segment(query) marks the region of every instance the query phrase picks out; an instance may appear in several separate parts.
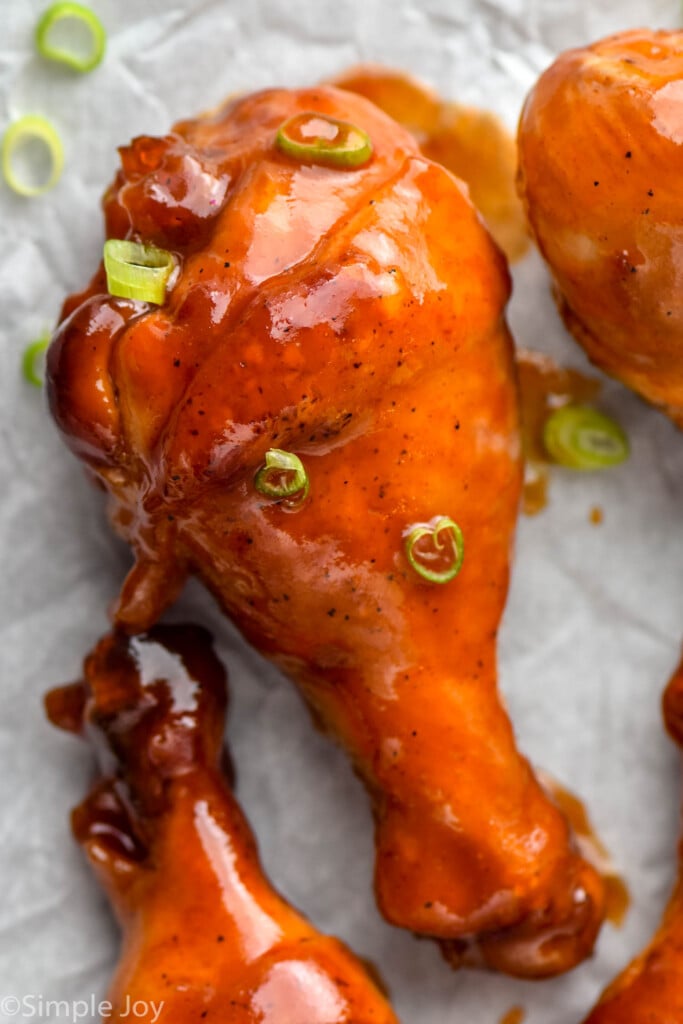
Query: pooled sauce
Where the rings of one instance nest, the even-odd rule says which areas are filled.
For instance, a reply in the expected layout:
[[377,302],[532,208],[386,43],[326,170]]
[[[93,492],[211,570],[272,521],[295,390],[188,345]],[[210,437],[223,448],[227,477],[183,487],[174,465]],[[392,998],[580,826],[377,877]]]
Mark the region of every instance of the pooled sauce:
[[555,410],[567,404],[580,404],[594,401],[602,388],[599,381],[575,370],[561,367],[546,355],[529,350],[519,349],[516,355],[517,367],[520,390],[523,446],[526,460],[523,496],[523,512],[528,515],[538,514],[548,503],[549,462],[543,443],[543,429],[548,416]]
[[602,876],[605,884],[606,906],[606,917],[614,926],[619,927],[623,924],[631,902],[629,890],[623,878],[618,875],[609,852],[597,834],[588,816],[585,806],[579,798],[563,787],[545,772],[540,772],[541,781],[569,822],[574,832],[579,847],[584,857],[595,866]]
[[516,191],[515,181],[517,160],[516,141],[497,117],[490,112],[445,101],[420,82],[402,73],[371,65],[355,67],[333,81],[334,85],[364,96],[412,132],[425,155],[443,166],[467,183],[473,203],[480,210],[493,236],[511,262],[521,258],[528,249],[529,241],[524,212]]
[[526,1016],[525,1010],[519,1006],[514,1006],[504,1014],[500,1020],[500,1024],[522,1024]]

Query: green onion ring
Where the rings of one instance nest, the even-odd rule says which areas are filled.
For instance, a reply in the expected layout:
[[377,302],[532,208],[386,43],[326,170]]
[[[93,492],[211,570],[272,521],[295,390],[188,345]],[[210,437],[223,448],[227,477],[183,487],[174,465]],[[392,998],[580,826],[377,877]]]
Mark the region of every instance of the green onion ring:
[[587,471],[599,470],[620,464],[628,458],[630,449],[627,436],[617,422],[588,406],[566,405],[551,414],[544,425],[543,440],[546,451],[553,461],[571,469]]
[[[412,525],[404,532],[406,556],[412,568],[423,578],[430,582],[441,584],[449,582],[457,576],[462,566],[464,557],[464,537],[462,531],[455,521],[447,516],[436,516],[428,522]],[[442,538],[444,534],[450,534],[453,546],[453,562],[445,570],[437,571],[432,569],[420,559],[432,559],[444,550],[444,542]],[[417,552],[415,548],[419,541],[426,537],[432,537],[434,553]]]
[[[4,177],[9,187],[22,196],[33,197],[43,194],[55,185],[62,173],[64,161],[63,146],[58,133],[51,123],[40,115],[26,115],[12,123],[5,132],[2,144],[2,169]],[[13,167],[13,161],[17,151],[25,144],[36,141],[42,143],[48,150],[51,166],[47,178],[42,182],[32,184],[18,176]]]
[[167,282],[175,266],[174,254],[162,249],[129,240],[111,239],[105,242],[103,254],[108,290],[111,295],[163,305],[165,299]]
[[287,155],[303,162],[350,168],[355,168],[367,163],[372,156],[373,148],[370,138],[364,130],[350,123],[309,111],[291,117],[279,127],[276,137],[276,145]]
[[22,370],[24,378],[32,385],[38,388],[42,388],[45,382],[44,373],[40,373],[37,368],[37,364],[46,351],[49,345],[50,337],[46,334],[28,345],[23,352],[22,361]]
[[[106,32],[101,22],[95,13],[88,8],[76,2],[58,2],[49,7],[40,18],[35,29],[35,40],[38,51],[44,58],[64,64],[79,73],[85,73],[91,71],[102,61],[106,46]],[[91,45],[90,51],[82,57],[76,52],[50,41],[50,35],[55,25],[64,20],[78,21],[89,33]]]
[[257,491],[267,497],[277,500],[296,497],[301,501],[305,500],[309,491],[309,478],[301,460],[293,453],[278,449],[269,449],[265,455],[265,465],[255,474],[254,485]]

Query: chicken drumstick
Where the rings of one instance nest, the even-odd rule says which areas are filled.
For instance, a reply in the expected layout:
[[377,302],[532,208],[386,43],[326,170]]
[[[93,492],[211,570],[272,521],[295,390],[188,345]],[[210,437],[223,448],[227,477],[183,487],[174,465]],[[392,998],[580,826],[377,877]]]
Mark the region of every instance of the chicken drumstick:
[[146,636],[129,638],[117,632],[104,637],[85,661],[85,682],[48,694],[48,710],[57,725],[78,726],[74,705],[80,703],[88,735],[98,743],[102,776],[83,804],[73,812],[73,827],[120,920],[124,936],[123,950],[109,996],[113,1009],[107,1020],[121,1021],[130,1017],[130,1007],[146,1005],[162,1024],[216,1019],[231,1024],[304,1021],[318,1024],[397,1024],[394,1014],[361,965],[338,940],[320,934],[273,890],[262,871],[251,831],[219,769],[226,704],[225,671],[213,652],[208,632],[196,626],[157,626]]
[[[504,604],[522,476],[512,347],[502,314],[510,289],[505,265],[456,179],[421,155],[410,135],[360,96],[323,87],[295,92],[275,90],[232,101],[213,114],[180,124],[164,139],[142,137],[121,150],[122,167],[104,200],[108,236],[143,240],[172,252],[178,271],[160,308],[109,294],[101,267],[86,291],[67,300],[48,360],[52,410],[68,442],[108,492],[113,525],[134,547],[137,562],[125,582],[114,617],[130,633],[148,629],[191,573],[198,573],[250,641],[296,680],[318,719],[344,743],[372,793],[377,825],[376,887],[381,910],[392,923],[443,940],[450,960],[483,963],[515,974],[538,976],[567,970],[590,952],[603,914],[602,884],[574,848],[566,822],[519,754],[496,688],[496,635]],[[372,143],[352,165],[344,164],[348,139]]]
[[561,311],[569,329],[596,364],[666,411],[679,426],[683,426],[683,305],[679,278],[683,261],[683,197],[680,186],[683,165],[683,33],[639,29],[610,37],[593,45],[563,53],[541,77],[526,102],[519,126],[519,183],[530,225],[555,281]]

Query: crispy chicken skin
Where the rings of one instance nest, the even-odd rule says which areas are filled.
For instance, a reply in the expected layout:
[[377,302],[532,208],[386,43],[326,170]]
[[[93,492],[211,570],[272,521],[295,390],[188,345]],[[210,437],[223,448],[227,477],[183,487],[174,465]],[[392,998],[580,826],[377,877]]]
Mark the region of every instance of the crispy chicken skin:
[[114,633],[104,637],[85,661],[85,683],[48,694],[48,710],[58,725],[77,726],[74,705],[81,703],[85,731],[98,748],[101,776],[85,801],[73,813],[73,828],[123,927],[123,949],[108,998],[114,1007],[107,1020],[119,1021],[130,1017],[130,1006],[144,1000],[151,1015],[161,1003],[160,1024],[182,1024],[207,1018],[238,1024],[287,1024],[296,1020],[319,1024],[397,1024],[394,1014],[361,965],[337,939],[321,935],[275,891],[264,876],[251,831],[219,767],[227,696],[225,673],[213,650],[208,632],[193,626],[163,626],[135,639]]
[[666,411],[680,427],[683,423],[683,306],[680,277],[683,260],[683,196],[680,185],[683,174],[683,32],[637,30],[610,37],[593,45],[563,53],[541,77],[526,101],[519,125],[519,185],[532,230],[554,278],[560,308],[569,329],[596,364]]
[[[650,944],[608,988],[584,1024],[679,1024],[683,1019],[683,842],[679,848],[679,878],[665,912],[659,929]],[[666,727],[673,738],[683,749],[683,661],[666,689],[663,702]]]
[[[377,839],[376,892],[388,921],[442,941],[449,960],[482,963],[517,975],[538,976],[565,971],[590,953],[603,913],[602,881],[576,852],[565,821],[519,754],[496,688],[496,635],[508,588],[509,557],[522,483],[518,416],[511,343],[502,315],[510,289],[506,266],[456,179],[420,154],[413,138],[365,99],[327,86],[295,92],[274,90],[235,100],[213,114],[180,124],[164,139],[140,138],[121,150],[122,167],[104,200],[108,236],[133,236],[175,251],[182,267],[161,309],[108,296],[101,269],[85,292],[67,300],[49,356],[49,393],[55,417],[69,443],[108,492],[113,524],[135,549],[136,559],[114,612],[118,625],[133,633],[149,628],[191,572],[199,575],[249,640],[295,680],[319,721],[345,745],[373,797]],[[273,145],[281,122],[304,110],[334,116],[368,131],[375,151],[365,167],[340,170],[294,160]],[[451,516],[464,532],[465,558],[459,576],[444,585],[427,582],[410,565],[403,546],[407,528]],[[270,447],[293,452],[305,463],[311,491],[297,507],[263,497],[253,483]]]

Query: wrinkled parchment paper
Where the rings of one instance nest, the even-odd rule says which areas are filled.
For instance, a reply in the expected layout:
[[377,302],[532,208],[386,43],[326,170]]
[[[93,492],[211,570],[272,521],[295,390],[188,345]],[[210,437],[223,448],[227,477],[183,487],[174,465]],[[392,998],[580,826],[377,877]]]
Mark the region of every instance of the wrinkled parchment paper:
[[[86,746],[46,725],[40,700],[47,687],[77,677],[82,657],[106,626],[106,612],[130,561],[104,523],[100,501],[55,433],[40,394],[21,380],[18,359],[25,343],[51,325],[64,294],[85,282],[99,254],[103,229],[97,201],[115,166],[115,146],[142,132],[163,133],[176,118],[210,107],[232,92],[278,84],[309,84],[362,60],[378,60],[420,75],[448,97],[496,110],[513,128],[526,90],[559,50],[638,23],[672,28],[680,14],[678,0],[257,0],[93,0],[109,32],[109,50],[103,66],[85,78],[39,61],[31,37],[42,0],[3,0],[0,4],[0,128],[24,113],[43,113],[57,124],[66,146],[66,173],[51,194],[25,201],[0,184],[1,599],[0,796],[0,997],[42,996],[44,1000],[103,998],[117,950],[117,936],[108,909],[68,831],[67,812],[84,794],[92,764]],[[629,465],[601,475],[554,473],[548,510],[520,524],[512,591],[501,640],[501,677],[522,748],[584,799],[633,894],[633,904],[623,931],[606,926],[593,960],[563,979],[533,984],[449,969],[431,942],[419,941],[381,922],[371,896],[372,833],[367,801],[344,756],[314,731],[292,687],[241,642],[196,583],[188,588],[173,616],[202,620],[214,630],[231,673],[233,698],[229,734],[238,770],[239,791],[273,881],[322,928],[337,933],[380,967],[404,1024],[495,1024],[513,1004],[525,1007],[530,1024],[577,1024],[604,984],[650,935],[672,882],[679,815],[680,763],[660,724],[659,697],[683,635],[683,438],[667,421],[616,384],[606,383],[603,404],[625,424],[634,445]],[[565,333],[549,299],[546,273],[533,253],[516,270],[510,319],[519,344],[548,351],[564,363],[583,367],[584,358]],[[588,522],[594,505],[605,510],[602,526]],[[23,1017],[4,1004],[2,1023]],[[40,1020],[66,1019],[36,1007]]]

